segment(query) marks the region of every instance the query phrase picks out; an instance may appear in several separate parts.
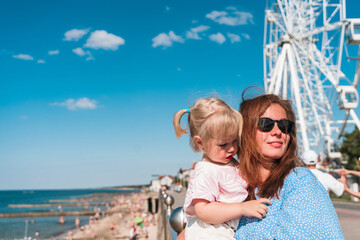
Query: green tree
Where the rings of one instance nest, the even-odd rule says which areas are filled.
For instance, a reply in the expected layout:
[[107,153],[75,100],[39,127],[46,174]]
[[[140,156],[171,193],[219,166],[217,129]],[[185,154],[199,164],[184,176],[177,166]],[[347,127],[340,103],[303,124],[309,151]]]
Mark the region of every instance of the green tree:
[[175,175],[174,183],[179,183],[180,181],[180,179],[176,176]]
[[353,132],[344,134],[344,139],[340,148],[341,153],[346,155],[348,159],[348,163],[344,166],[348,169],[353,170],[360,170],[359,160],[360,154],[360,132],[356,127]]

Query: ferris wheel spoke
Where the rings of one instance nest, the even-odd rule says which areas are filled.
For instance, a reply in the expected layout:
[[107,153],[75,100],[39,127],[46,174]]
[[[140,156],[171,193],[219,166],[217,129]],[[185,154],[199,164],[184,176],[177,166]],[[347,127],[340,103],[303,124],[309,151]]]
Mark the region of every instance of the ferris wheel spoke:
[[[283,1],[279,0],[277,0],[279,9],[280,9],[281,15],[285,26],[288,31],[291,31],[287,16],[284,11],[283,5],[285,5],[285,8],[288,9],[289,9],[288,7],[287,0]],[[283,2],[285,3],[280,3]]]
[[325,25],[329,24],[330,22],[337,13],[340,12],[340,5],[338,4],[329,4],[328,6],[332,7],[331,6],[337,7],[335,9],[330,16],[326,19],[326,23]]
[[281,29],[284,34],[287,33],[286,26],[285,27],[280,23],[279,19],[282,19],[277,15],[280,15],[272,11],[268,10],[266,12],[268,21],[271,22],[275,23],[275,25]]
[[358,129],[360,129],[360,121],[355,112],[354,109],[349,110],[350,112],[350,114],[354,121]]
[[360,45],[358,48],[358,55],[357,59],[358,58],[356,66],[356,70],[355,72],[353,84],[355,88],[357,88],[359,80],[360,72],[360,59],[359,61],[360,57]]
[[339,22],[338,22],[324,26],[316,28],[306,33],[306,37],[309,38],[313,36],[315,36],[321,33],[328,32],[341,28],[341,26],[345,23]]
[[[302,76],[302,80],[304,81],[304,84],[306,95],[309,99],[311,108],[314,115],[315,120],[318,128],[320,131],[321,136],[322,134],[323,136],[324,132],[317,109],[315,103],[313,93],[310,89],[309,84],[309,80],[306,76],[303,66],[301,62],[299,54],[295,47],[293,45],[293,50],[295,54],[295,58],[297,62],[297,66],[299,67],[301,76]],[[323,92],[321,95],[324,96]]]
[[348,120],[350,113],[349,109],[346,113],[344,122],[341,129],[339,134],[338,137],[339,139],[341,137],[346,126],[346,124]]
[[[313,45],[312,48],[312,50],[315,54],[318,60],[318,62],[316,61],[310,56],[309,57],[322,73],[332,84],[335,88],[338,85],[339,81],[335,74],[333,69],[331,69],[332,66],[330,60],[324,61],[324,59],[328,59],[327,58],[323,56],[319,50]],[[320,62],[319,63],[319,64],[316,63]]]
[[286,50],[284,49],[282,49],[282,50],[278,59],[278,60],[275,65],[274,71],[270,80],[270,84],[268,90],[268,91],[276,94],[279,94],[275,92],[275,85],[279,85],[279,83],[277,82],[281,81],[281,78],[282,74],[281,74],[283,67],[285,59],[286,54]]
[[[342,64],[341,66],[341,61],[343,54],[342,56],[343,52],[343,48],[339,48],[338,52],[337,65],[336,73],[337,75],[337,79],[340,79],[340,76],[344,76],[346,75],[342,73],[341,68]],[[343,25],[341,29],[341,33],[339,34],[341,34],[339,46],[343,46],[344,44],[344,37],[343,37],[345,34],[345,25]]]
[[291,76],[291,82],[294,89],[295,101],[296,106],[299,119],[300,129],[302,137],[303,145],[304,149],[307,150],[309,149],[309,142],[308,137],[306,131],[306,122],[304,117],[303,110],[301,104],[300,90],[298,77],[296,69],[294,56],[291,47],[289,43],[285,43],[283,47],[286,52],[288,56],[288,59]]
[[[321,71],[324,76],[331,82],[333,86],[337,86],[337,82],[331,70],[328,66],[326,62],[324,62],[323,57],[323,56],[319,50],[318,50],[314,44],[312,44],[310,45],[311,51],[313,51],[314,52],[317,59],[317,60],[312,56],[311,55],[307,55],[308,59],[316,66],[319,71]],[[297,43],[295,41],[296,46],[304,53],[306,53],[305,49]]]

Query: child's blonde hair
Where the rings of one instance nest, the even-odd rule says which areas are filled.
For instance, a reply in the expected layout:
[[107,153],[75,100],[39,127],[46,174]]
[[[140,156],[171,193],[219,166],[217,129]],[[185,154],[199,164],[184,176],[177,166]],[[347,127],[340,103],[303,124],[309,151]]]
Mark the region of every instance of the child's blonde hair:
[[228,137],[235,133],[238,135],[238,142],[240,143],[243,121],[241,114],[237,111],[228,106],[225,102],[217,98],[201,98],[195,102],[194,106],[190,109],[184,109],[177,112],[173,118],[173,124],[177,138],[180,138],[184,134],[188,133],[187,128],[183,129],[180,124],[180,120],[184,114],[189,113],[188,119],[188,123],[190,130],[190,145],[195,152],[201,152],[201,149],[197,146],[193,140],[194,136],[199,136],[202,140],[204,142],[214,138],[220,139]]

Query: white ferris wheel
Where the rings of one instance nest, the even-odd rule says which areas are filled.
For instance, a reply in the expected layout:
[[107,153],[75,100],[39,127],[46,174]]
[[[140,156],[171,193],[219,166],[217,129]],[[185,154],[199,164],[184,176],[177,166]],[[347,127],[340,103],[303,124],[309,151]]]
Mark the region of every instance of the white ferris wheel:
[[[319,151],[325,150],[327,158],[340,158],[341,154],[333,148],[334,139],[341,136],[347,124],[355,124],[360,130],[360,122],[354,110],[358,107],[359,98],[357,89],[360,71],[360,19],[346,19],[346,0],[274,0],[269,3],[265,12],[264,45],[264,83],[266,92],[276,94],[285,98],[291,99],[297,116],[298,139],[300,151],[311,149]],[[342,119],[335,119],[341,109]],[[350,57],[349,53],[354,53],[358,55]]]

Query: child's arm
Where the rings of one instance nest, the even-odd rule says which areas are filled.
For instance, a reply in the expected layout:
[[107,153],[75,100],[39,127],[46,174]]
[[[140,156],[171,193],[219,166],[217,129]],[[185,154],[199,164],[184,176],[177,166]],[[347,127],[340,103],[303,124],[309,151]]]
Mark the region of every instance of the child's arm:
[[345,176],[343,174],[340,179],[337,180],[340,181],[342,184],[343,182],[344,187],[344,191],[345,191],[354,196],[355,197],[360,198],[360,192],[356,192],[351,190],[347,185],[347,180]]
[[349,174],[350,174],[360,177],[360,171],[349,170],[345,169],[341,169],[340,172],[341,175],[345,175],[345,176]]
[[211,224],[219,224],[227,221],[233,219],[243,216],[247,216],[254,217],[261,219],[266,215],[268,208],[264,203],[271,204],[271,200],[264,198],[259,199],[240,203],[230,203],[212,202],[202,199],[193,199],[195,213],[198,218],[204,222]]

